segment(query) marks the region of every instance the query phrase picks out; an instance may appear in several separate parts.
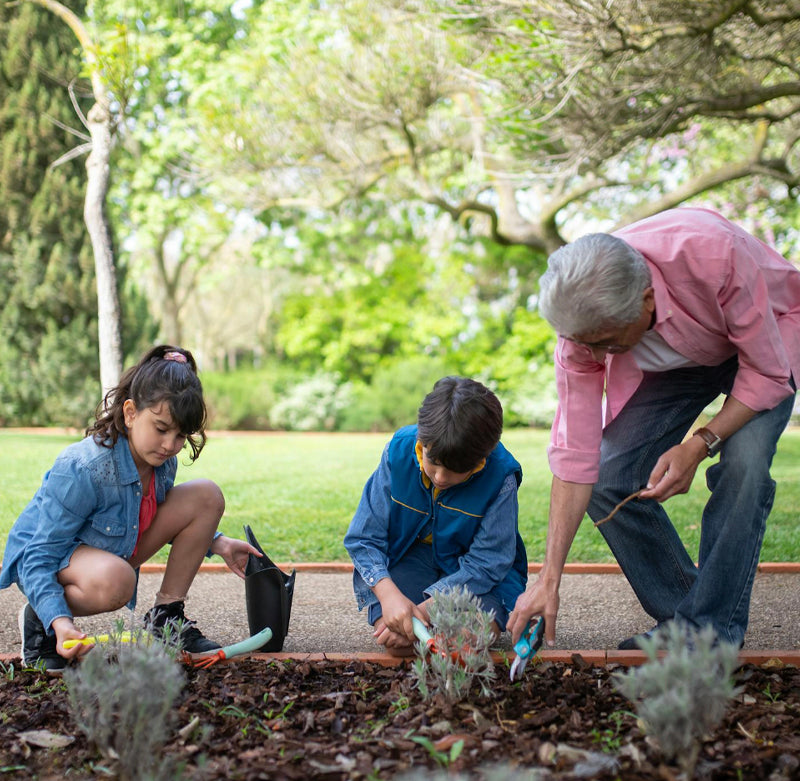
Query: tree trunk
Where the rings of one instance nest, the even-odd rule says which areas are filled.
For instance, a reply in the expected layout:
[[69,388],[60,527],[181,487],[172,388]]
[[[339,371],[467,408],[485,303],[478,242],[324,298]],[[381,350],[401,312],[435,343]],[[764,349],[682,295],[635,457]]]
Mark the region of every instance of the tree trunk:
[[118,383],[122,368],[121,330],[120,323],[121,317],[115,265],[109,226],[105,210],[105,202],[109,184],[109,163],[111,147],[110,117],[106,109],[96,103],[89,112],[87,119],[92,142],[92,150],[87,160],[87,184],[84,208],[84,218],[90,237],[94,254],[98,307],[98,329],[100,377],[103,395]]

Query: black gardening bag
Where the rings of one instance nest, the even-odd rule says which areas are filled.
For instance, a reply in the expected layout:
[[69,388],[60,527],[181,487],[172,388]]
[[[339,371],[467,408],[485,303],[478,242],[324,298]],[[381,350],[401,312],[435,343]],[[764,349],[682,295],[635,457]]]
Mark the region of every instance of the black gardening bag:
[[272,639],[258,650],[265,652],[274,652],[281,651],[288,631],[295,580],[296,569],[289,575],[280,570],[264,552],[255,537],[249,525],[245,525],[244,530],[247,542],[263,554],[260,558],[250,553],[245,571],[245,590],[247,614],[250,634],[255,635],[267,626],[272,630]]

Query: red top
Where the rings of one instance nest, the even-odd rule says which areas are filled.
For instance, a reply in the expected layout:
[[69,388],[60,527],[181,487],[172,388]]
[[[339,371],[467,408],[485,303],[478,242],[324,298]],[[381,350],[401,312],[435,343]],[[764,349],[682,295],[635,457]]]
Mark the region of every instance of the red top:
[[144,494],[140,505],[139,518],[139,525],[136,545],[133,553],[135,554],[138,548],[138,544],[143,534],[150,526],[157,512],[157,506],[154,483],[155,479],[155,475],[153,474],[146,494]]

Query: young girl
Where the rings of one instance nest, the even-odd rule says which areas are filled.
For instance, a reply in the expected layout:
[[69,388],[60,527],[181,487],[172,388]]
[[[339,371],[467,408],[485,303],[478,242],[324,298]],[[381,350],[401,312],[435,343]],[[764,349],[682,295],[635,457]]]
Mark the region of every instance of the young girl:
[[14,524],[7,540],[0,580],[0,589],[16,583],[29,600],[20,614],[23,664],[38,664],[48,670],[62,669],[68,660],[87,652],[92,647],[80,644],[65,650],[64,641],[87,637],[73,624],[73,616],[93,615],[135,605],[139,566],[170,541],[171,550],[155,605],[145,616],[145,625],[157,634],[167,622],[182,625],[181,640],[183,648],[192,654],[220,647],[206,638],[184,615],[184,599],[205,555],[219,554],[233,572],[242,577],[249,553],[260,554],[246,542],[221,535],[217,530],[224,508],[224,498],[217,484],[203,478],[174,486],[178,455],[187,443],[194,461],[205,444],[206,409],[194,359],[189,351],[163,344],[147,353],[136,366],[127,371],[98,408],[97,419],[80,442],[70,445],[59,455],[36,494]]

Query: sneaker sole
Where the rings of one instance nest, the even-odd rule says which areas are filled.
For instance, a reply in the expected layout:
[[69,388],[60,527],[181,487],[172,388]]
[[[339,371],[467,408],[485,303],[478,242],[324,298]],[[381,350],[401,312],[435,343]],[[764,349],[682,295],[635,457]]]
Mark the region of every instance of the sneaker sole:
[[[20,649],[20,659],[23,667],[33,668],[37,668],[41,667],[34,662],[26,661],[24,656],[25,640],[25,634],[24,630],[25,624],[25,612],[30,603],[26,603],[18,613],[18,626],[21,640]],[[62,675],[65,666],[66,668],[67,660],[63,660],[63,664],[61,667],[51,668],[44,667],[41,671],[50,676],[59,677]],[[63,658],[59,656],[59,661]]]

